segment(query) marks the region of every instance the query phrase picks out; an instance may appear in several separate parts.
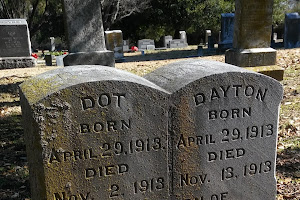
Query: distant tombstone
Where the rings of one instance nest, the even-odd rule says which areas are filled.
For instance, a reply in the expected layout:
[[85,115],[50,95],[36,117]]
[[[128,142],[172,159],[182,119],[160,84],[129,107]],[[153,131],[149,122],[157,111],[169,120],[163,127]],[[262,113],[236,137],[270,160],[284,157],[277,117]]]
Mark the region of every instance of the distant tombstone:
[[167,93],[156,85],[136,75],[110,67],[82,65],[62,68],[44,73],[21,84],[21,102],[23,114],[25,134],[30,174],[31,190],[31,199],[36,200],[46,199],[61,200],[67,200],[84,199],[88,200],[113,199],[169,199],[168,160],[167,133],[168,128],[167,107]]
[[289,13],[285,15],[285,23],[284,42],[284,47],[287,48],[296,48],[300,47],[300,15],[297,13]]
[[48,38],[50,39],[50,51],[55,51],[56,47],[55,49],[55,38],[53,37]]
[[170,48],[170,41],[174,40],[172,39],[174,38],[170,35],[166,36],[164,36],[164,47],[169,48]]
[[105,31],[106,45],[107,49],[114,52],[114,56],[116,60],[121,59],[124,57],[123,48],[123,35],[121,30],[114,30],[110,31]]
[[52,62],[53,56],[49,54],[50,55],[45,55],[45,58],[44,56],[46,66],[52,66]]
[[180,37],[180,39],[184,40],[184,41],[187,45],[187,36],[185,31],[179,31]]
[[106,49],[102,18],[101,9],[101,2],[96,0],[87,0],[83,1],[79,0],[63,0],[64,10],[66,34],[68,41],[68,48],[70,53],[64,58],[64,62],[65,66],[76,65],[102,65],[114,67],[114,53]]
[[225,13],[221,14],[221,31],[219,47],[221,49],[227,49],[232,48],[233,42],[234,24],[234,13]]
[[155,46],[153,45],[147,45],[146,49],[147,47],[147,50],[155,50]]
[[130,51],[129,46],[129,40],[123,40],[123,52],[126,52]]
[[213,36],[208,36],[208,48],[210,49],[214,49],[215,41]]
[[208,37],[211,36],[211,30],[206,30],[205,33],[205,44],[208,45]]
[[199,56],[199,57],[204,55],[203,50],[203,46],[202,45],[198,45],[197,52],[197,56]]
[[170,48],[184,48],[188,46],[187,42],[186,44],[185,41],[182,39],[174,39],[169,42]]
[[63,59],[66,55],[59,55],[61,56],[56,56],[56,65],[59,66],[64,66]]
[[22,68],[27,67],[31,67],[35,66],[35,59],[31,55],[31,45],[27,23],[25,19],[0,19],[0,69]]
[[236,65],[242,67],[256,67],[254,70],[272,77],[278,80],[283,80],[283,69],[280,67],[275,65],[276,61],[276,50],[270,47],[271,43],[272,23],[273,0],[255,0],[251,1],[235,0],[235,14],[234,31],[233,48],[226,51],[225,56],[225,62],[231,64]]
[[266,76],[227,64],[212,61],[194,60],[189,60],[168,65],[146,75],[145,78],[168,91],[171,95],[170,101],[172,105],[169,114],[170,146],[172,158],[171,187],[173,200],[232,200],[253,199],[274,200],[276,195],[276,181],[275,177],[277,132],[278,124],[278,110],[283,91],[282,87],[279,82]]
[[154,45],[155,47],[155,43],[154,40],[148,39],[141,39],[143,40],[138,40],[138,49],[141,50],[147,50],[147,45]]

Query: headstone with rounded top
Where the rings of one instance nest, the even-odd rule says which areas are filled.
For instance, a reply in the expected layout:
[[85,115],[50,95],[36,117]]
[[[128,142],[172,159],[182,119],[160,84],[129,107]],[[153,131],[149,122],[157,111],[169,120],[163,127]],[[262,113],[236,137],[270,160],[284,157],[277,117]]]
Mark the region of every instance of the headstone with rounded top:
[[194,60],[187,60],[165,66],[147,74],[145,78],[171,93],[169,113],[169,141],[171,152],[171,171],[170,176],[171,184],[170,189],[172,194],[171,199],[182,200],[213,200],[228,199],[232,200],[253,199],[275,200],[276,194],[276,182],[275,175],[278,120],[279,106],[283,93],[283,89],[279,82],[269,77],[238,67],[214,61]]
[[169,195],[167,129],[168,131],[167,104],[167,92],[143,78],[130,73],[109,67],[82,65],[62,68],[44,73],[21,84],[21,102],[30,175],[31,191],[31,199],[35,200],[48,199],[54,200],[77,199],[93,200],[100,199],[168,199]]

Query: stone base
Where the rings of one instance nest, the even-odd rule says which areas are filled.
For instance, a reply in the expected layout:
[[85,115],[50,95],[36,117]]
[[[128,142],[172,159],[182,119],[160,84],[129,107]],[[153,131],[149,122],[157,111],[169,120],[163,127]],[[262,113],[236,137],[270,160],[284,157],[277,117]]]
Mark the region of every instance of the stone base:
[[245,68],[248,69],[248,70],[263,74],[273,78],[279,81],[283,80],[284,70],[284,69],[276,65],[271,65],[273,66],[266,66],[250,67]]
[[32,57],[3,57],[1,58],[0,59],[0,69],[6,69],[21,68],[34,67],[36,64],[36,59]]
[[266,66],[267,66],[276,64],[276,50],[271,48],[254,48],[252,49],[230,49],[225,52],[225,61],[226,63],[242,67]]
[[110,51],[96,51],[94,52],[85,52],[71,53],[64,57],[63,62],[64,62],[64,66],[83,65],[101,65],[113,67],[115,66],[114,52]]

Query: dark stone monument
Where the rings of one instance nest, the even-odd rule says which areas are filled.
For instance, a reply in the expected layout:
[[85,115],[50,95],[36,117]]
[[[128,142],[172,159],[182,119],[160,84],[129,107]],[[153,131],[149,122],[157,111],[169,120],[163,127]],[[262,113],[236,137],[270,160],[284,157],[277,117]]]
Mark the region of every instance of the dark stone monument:
[[190,60],[171,64],[161,68],[145,76],[145,78],[171,93],[169,118],[169,140],[172,170],[170,174],[172,199],[181,200],[214,200],[227,199],[232,200],[253,199],[275,200],[276,190],[275,168],[276,164],[276,148],[278,121],[278,110],[283,91],[282,87],[275,79],[234,66],[212,61]]
[[284,48],[299,48],[300,46],[300,15],[297,13],[289,13],[285,15],[285,23],[284,42]]
[[78,199],[95,200],[106,199],[169,199],[168,163],[167,156],[168,149],[167,142],[168,119],[167,114],[167,92],[145,79],[124,71],[109,67],[89,66],[82,65],[62,68],[44,73],[21,84],[21,102],[30,174],[32,200],[51,199],[55,200]]
[[[272,24],[273,0],[255,0],[251,1],[235,0],[235,12],[234,31],[233,48],[225,52],[225,62],[231,64],[236,65],[242,67],[257,67],[255,71],[268,75],[278,80],[283,80],[283,69],[275,65],[276,61],[276,50],[270,47],[271,40]],[[263,66],[265,67],[258,67]],[[268,67],[265,66],[272,66]]]
[[66,30],[68,41],[69,54],[64,58],[64,66],[75,65],[97,65],[114,66],[114,52],[106,50],[104,32],[103,28],[101,10],[101,2],[96,0],[87,0],[83,1],[79,0],[63,0],[64,4],[64,11]]
[[29,37],[28,25],[25,19],[0,19],[0,69],[22,68],[27,67],[31,67],[35,66],[35,59],[31,55],[31,45]]
[[234,24],[234,13],[224,13],[222,14],[221,15],[221,30],[220,41],[217,48],[222,49],[222,51],[223,51],[227,49],[232,48],[233,42]]

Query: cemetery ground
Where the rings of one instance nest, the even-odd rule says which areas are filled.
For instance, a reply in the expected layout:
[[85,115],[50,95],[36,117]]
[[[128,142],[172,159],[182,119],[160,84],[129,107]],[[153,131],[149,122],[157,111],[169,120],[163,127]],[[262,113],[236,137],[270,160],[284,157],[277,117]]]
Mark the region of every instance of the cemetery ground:
[[[29,180],[29,172],[27,166],[26,156],[21,117],[20,101],[18,91],[18,85],[32,76],[33,76],[58,67],[51,67],[39,66],[34,68],[28,68],[4,70],[0,70],[0,200],[13,199],[30,199]],[[300,48],[288,50],[278,50],[277,57],[277,64],[285,69],[284,80],[280,82],[284,87],[284,97],[281,103],[278,142],[276,179],[277,178],[277,200],[288,199],[300,199],[300,77]],[[193,59],[185,57],[197,54],[196,48],[187,48],[189,49],[166,51],[148,52],[144,55],[136,53],[125,54],[126,58],[126,62],[120,63],[116,63],[116,68],[126,70],[141,76],[146,74],[163,65],[185,59]],[[207,56],[199,58],[219,61],[224,62],[225,58],[223,54],[214,56]]]

